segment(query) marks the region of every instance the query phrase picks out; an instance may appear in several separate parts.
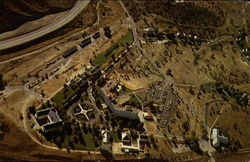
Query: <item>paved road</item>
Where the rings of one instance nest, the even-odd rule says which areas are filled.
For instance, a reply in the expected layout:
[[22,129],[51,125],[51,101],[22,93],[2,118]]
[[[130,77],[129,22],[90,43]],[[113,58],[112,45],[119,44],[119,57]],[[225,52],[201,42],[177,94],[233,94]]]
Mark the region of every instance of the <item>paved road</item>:
[[31,41],[41,37],[58,29],[62,27],[66,24],[73,20],[77,15],[81,13],[83,9],[87,6],[90,1],[91,0],[78,0],[74,7],[66,14],[62,17],[51,24],[41,28],[37,30],[35,30],[29,33],[13,38],[2,41],[0,41],[0,51],[6,49],[20,45]]

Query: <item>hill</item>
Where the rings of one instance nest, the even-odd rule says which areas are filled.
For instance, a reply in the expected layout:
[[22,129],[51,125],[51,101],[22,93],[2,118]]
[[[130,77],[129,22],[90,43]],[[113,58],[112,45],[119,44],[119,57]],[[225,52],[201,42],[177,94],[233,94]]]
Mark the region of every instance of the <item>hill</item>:
[[5,24],[0,26],[0,33],[10,31],[15,29],[26,22],[38,19],[49,14],[52,14],[64,11],[70,9],[74,4],[76,0],[42,0],[43,1],[37,0],[9,0],[7,1],[0,1],[0,24]]

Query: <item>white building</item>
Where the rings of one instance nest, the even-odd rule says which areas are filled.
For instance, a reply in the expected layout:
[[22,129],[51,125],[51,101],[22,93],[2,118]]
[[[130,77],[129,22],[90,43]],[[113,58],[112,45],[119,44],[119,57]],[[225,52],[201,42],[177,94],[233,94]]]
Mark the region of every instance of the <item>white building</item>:
[[224,144],[225,145],[229,143],[229,139],[222,134],[219,130],[220,129],[214,128],[213,128],[211,137],[212,141],[212,145],[216,148],[220,147],[220,144]]
[[111,143],[110,142],[110,131],[108,130],[102,130],[102,133],[101,131],[103,138],[102,142],[105,144]]
[[130,132],[128,131],[124,132],[122,132],[121,139],[123,143],[123,144],[128,145],[132,144],[131,143],[132,138]]

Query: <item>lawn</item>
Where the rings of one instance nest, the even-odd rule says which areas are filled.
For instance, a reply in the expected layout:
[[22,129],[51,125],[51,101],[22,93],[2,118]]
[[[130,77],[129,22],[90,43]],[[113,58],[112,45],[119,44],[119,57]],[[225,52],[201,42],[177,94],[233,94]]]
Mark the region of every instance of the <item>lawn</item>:
[[129,45],[133,43],[134,42],[133,38],[133,34],[131,30],[129,30],[126,35],[121,38],[119,42],[124,45],[129,44]]
[[87,121],[87,119],[84,114],[80,114],[76,116],[78,117],[77,118],[82,121]]
[[127,93],[131,92],[129,89],[123,86],[121,86],[121,89],[118,93],[119,96]]
[[119,142],[120,140],[118,136],[118,134],[116,130],[112,130],[114,131],[111,131],[111,134],[113,138],[113,142]]
[[143,102],[146,100],[141,96],[137,94],[134,95],[136,95],[135,98],[137,96],[140,101]]
[[77,105],[78,106],[74,107],[73,111],[75,112],[73,113],[77,113],[81,111],[80,107]]
[[54,96],[52,97],[52,101],[59,105],[63,105],[66,101],[74,95],[74,92],[71,87],[68,87],[66,92],[64,88],[60,91]]
[[[94,135],[90,134],[83,134],[84,142],[85,140],[86,145],[84,145],[80,143],[74,143],[75,150],[76,149],[83,149],[81,150],[86,149],[92,149],[92,150],[96,148],[94,143],[92,139],[92,136]],[[69,144],[69,140],[73,141],[73,138],[67,135],[66,135],[63,143],[62,144],[63,147],[67,147]]]
[[118,43],[112,45],[112,47],[111,47],[103,53],[99,54],[93,61],[93,63],[99,65],[103,65],[107,63],[108,63],[112,56],[112,55],[116,55],[114,54],[118,53],[123,50],[124,47],[122,46],[126,46],[128,43],[129,45],[132,44],[134,42],[133,37],[132,31],[130,30],[129,30],[126,35],[124,35],[118,42],[120,43],[116,44]]
[[105,53],[102,53],[98,55],[93,61],[93,63],[97,65],[101,65],[105,64],[110,60],[111,56],[112,55],[105,56]]
[[139,100],[136,98],[138,97],[140,100],[141,98],[140,99],[137,95],[137,97],[133,94],[130,94],[130,100],[129,101],[133,102],[131,103],[136,103],[140,104]]
[[90,104],[85,103],[81,103],[81,105],[84,110],[88,110],[93,108],[94,107]]
[[87,114],[90,120],[91,119],[95,118],[95,115],[94,110],[87,113]]

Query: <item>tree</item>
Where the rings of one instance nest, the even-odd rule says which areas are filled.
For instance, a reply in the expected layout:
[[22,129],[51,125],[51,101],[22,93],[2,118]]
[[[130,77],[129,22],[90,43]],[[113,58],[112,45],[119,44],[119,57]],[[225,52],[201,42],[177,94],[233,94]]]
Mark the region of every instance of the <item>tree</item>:
[[1,72],[0,74],[0,90],[4,90],[5,89],[6,83],[3,79],[3,76]]
[[102,29],[104,29],[104,34],[107,38],[111,38],[112,37],[110,27],[108,26],[106,26]]
[[171,76],[172,77],[173,77],[171,69],[167,69],[166,74],[167,75]]
[[23,120],[23,116],[24,115],[20,114],[19,119],[22,120]]
[[64,92],[67,92],[68,91],[68,87],[67,84],[64,83]]
[[29,113],[33,115],[35,115],[36,111],[35,106],[30,106],[29,109]]

